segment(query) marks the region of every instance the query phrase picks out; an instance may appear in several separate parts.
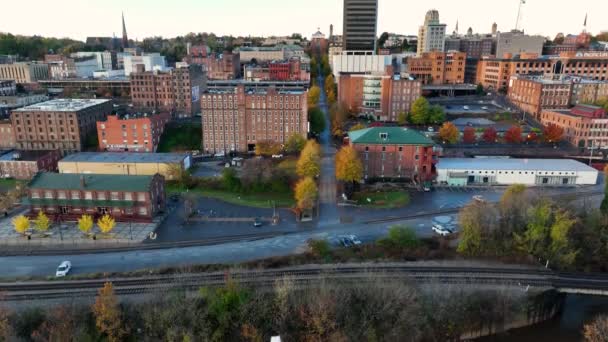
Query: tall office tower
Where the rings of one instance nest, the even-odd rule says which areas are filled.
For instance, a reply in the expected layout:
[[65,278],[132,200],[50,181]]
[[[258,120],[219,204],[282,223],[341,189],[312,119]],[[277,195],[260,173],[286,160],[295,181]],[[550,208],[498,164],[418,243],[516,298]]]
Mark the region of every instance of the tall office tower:
[[439,14],[437,10],[429,10],[426,14],[424,24],[419,30],[417,52],[418,56],[420,56],[424,53],[433,51],[444,52],[445,43],[446,25],[439,22]]
[[375,51],[376,46],[377,32],[378,0],[344,0],[343,21],[343,50],[348,51]]

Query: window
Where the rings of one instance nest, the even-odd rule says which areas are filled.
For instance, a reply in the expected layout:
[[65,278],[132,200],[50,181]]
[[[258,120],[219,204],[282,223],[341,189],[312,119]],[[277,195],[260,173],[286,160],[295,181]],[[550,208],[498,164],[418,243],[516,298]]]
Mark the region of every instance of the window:
[[137,194],[137,198],[138,202],[145,202],[146,200],[146,194],[142,192],[141,192]]
[[131,192],[127,192],[125,193],[124,194],[124,200],[127,201],[132,201],[133,197],[132,198],[132,194]]
[[120,197],[118,192],[111,192],[111,199],[112,201],[116,201],[120,200]]
[[388,133],[380,133],[380,139],[384,140],[388,139]]
[[53,197],[53,191],[48,190],[46,191],[45,192],[45,198],[48,199],[52,199]]
[[104,192],[97,192],[97,199],[100,200],[106,200],[106,193]]
[[40,198],[40,193],[37,191],[31,191],[31,198],[38,199],[36,198]]
[[72,199],[80,199],[80,192],[78,191],[72,191],[71,196]]
[[147,215],[147,211],[148,212],[146,207],[140,207],[138,211],[139,215]]
[[92,192],[88,191],[86,192],[85,193],[85,199],[87,200],[91,200],[93,199]]
[[58,199],[66,199],[66,192],[64,191],[58,191],[57,196]]

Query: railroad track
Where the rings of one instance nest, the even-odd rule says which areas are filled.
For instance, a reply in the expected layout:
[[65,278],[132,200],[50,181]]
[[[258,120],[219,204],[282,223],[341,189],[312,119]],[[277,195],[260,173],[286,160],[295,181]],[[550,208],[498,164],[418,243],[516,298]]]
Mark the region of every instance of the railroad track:
[[112,282],[117,294],[126,296],[175,289],[195,290],[203,286],[222,286],[229,280],[247,286],[272,286],[278,280],[289,278],[297,285],[306,286],[327,280],[356,283],[377,281],[381,279],[393,280],[398,279],[420,283],[459,284],[471,284],[501,286],[511,286],[552,287],[556,277],[552,271],[528,269],[498,268],[432,267],[422,267],[395,265],[362,265],[354,266],[289,268],[273,270],[256,270],[221,272],[198,274],[180,274],[125,278],[117,278],[86,280],[72,280],[6,283],[0,283],[0,292],[7,301],[72,298],[94,296],[99,288],[106,282]]

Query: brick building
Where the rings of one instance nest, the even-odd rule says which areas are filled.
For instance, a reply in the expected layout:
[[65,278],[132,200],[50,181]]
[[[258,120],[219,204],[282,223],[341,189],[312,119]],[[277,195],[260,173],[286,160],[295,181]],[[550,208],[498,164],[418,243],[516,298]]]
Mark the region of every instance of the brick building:
[[307,107],[307,91],[303,89],[291,89],[277,88],[273,86],[267,87],[247,86],[240,84],[233,88],[217,89],[204,94],[201,98],[203,139],[202,143],[205,153],[221,153],[254,151],[256,142],[270,140],[284,144],[291,135],[296,134],[306,137],[308,132]]
[[16,144],[14,130],[13,126],[10,120],[0,120],[0,149],[11,149],[15,148]]
[[338,99],[340,103],[344,103],[350,111],[365,115],[372,115],[376,120],[396,122],[401,112],[409,112],[413,103],[422,95],[422,85],[420,81],[401,76],[392,73],[392,68],[388,67],[385,74],[341,73],[338,82]]
[[299,57],[293,57],[288,60],[280,61],[274,61],[267,63],[245,66],[245,79],[252,81],[310,81],[310,73],[308,64],[304,65]]
[[27,196],[27,204],[30,210],[29,215],[34,217],[41,210],[53,220],[76,220],[85,214],[91,215],[96,219],[106,214],[111,215],[116,221],[133,221],[150,222],[160,212],[165,210],[166,202],[164,178],[160,175],[146,176],[104,175],[86,174],[72,174],[38,173],[28,185]]
[[508,96],[511,101],[522,110],[526,112],[535,115],[538,119],[542,109],[564,109],[578,104],[589,103],[594,103],[600,99],[608,96],[608,81],[601,81],[579,77],[565,76],[556,77],[552,78],[539,76],[522,75],[520,76],[512,76],[509,85]]
[[516,75],[534,74],[535,75],[566,75],[579,76],[591,79],[604,81],[608,79],[608,52],[573,52],[571,53],[564,53],[557,57],[544,56],[540,57],[535,54],[522,54],[519,56],[508,55],[504,58],[483,58],[478,62],[477,71],[476,83],[481,84],[486,88],[497,90],[505,90],[508,88],[510,77]]
[[200,65],[190,65],[176,68],[167,72],[157,71],[142,71],[140,67],[136,72],[132,73],[130,84],[132,101],[135,108],[145,111],[161,111],[173,113],[176,117],[191,117],[200,112],[200,96],[207,86],[207,79],[206,74]]
[[565,108],[569,107],[571,91],[571,83],[559,80],[547,79],[539,77],[512,76],[509,87],[508,96],[512,103],[528,114],[531,114],[538,119],[542,109],[550,108],[554,109]]
[[407,59],[407,72],[412,76],[420,80],[425,84],[460,84],[464,83],[466,54],[461,52],[428,52],[416,57],[411,57]]
[[468,58],[473,58],[478,59],[484,56],[494,55],[496,48],[496,39],[491,35],[469,35],[463,36],[453,35],[445,39],[445,51],[459,51],[465,53]]
[[349,133],[349,144],[357,150],[364,167],[364,179],[391,178],[396,179],[401,178],[423,181],[432,180],[435,174],[435,166],[437,159],[433,141],[413,129],[394,127],[373,127]]
[[26,180],[31,179],[39,172],[53,172],[57,171],[58,162],[61,157],[61,153],[57,150],[43,151],[26,151],[12,150],[0,155],[0,175],[4,178],[13,178],[21,180]]
[[605,111],[600,107],[585,105],[580,105],[568,110],[543,110],[540,120],[543,125],[554,124],[564,129],[564,138],[574,146],[582,148],[608,148],[608,118]]
[[188,48],[187,55],[183,60],[189,64],[193,64],[204,65],[206,69],[208,79],[213,80],[228,80],[240,78],[240,55],[227,50],[220,54],[212,53],[207,45],[189,45]]
[[13,80],[0,80],[0,96],[12,96],[16,95],[16,90],[17,92],[16,86],[16,82]]
[[96,134],[96,122],[104,119],[113,109],[112,102],[108,100],[96,99],[56,99],[38,104],[29,106],[12,111],[11,119],[16,139],[16,148],[22,150],[47,150],[60,149],[64,154],[83,150],[88,137]]
[[157,148],[164,130],[165,126],[170,120],[170,115],[166,113],[143,115],[132,114],[121,117],[114,115],[108,116],[107,120],[97,122],[97,131],[100,151],[123,151],[146,152],[155,152]]

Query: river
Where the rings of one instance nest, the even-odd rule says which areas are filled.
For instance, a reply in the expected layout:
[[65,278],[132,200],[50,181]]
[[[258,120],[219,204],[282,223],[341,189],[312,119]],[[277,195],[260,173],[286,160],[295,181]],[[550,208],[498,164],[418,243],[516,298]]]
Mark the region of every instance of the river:
[[508,341],[529,342],[545,341],[558,342],[562,342],[583,341],[582,330],[584,325],[601,313],[608,314],[608,297],[579,295],[567,295],[564,305],[562,313],[553,319],[533,326],[514,330],[495,336],[478,339],[478,342],[504,342]]

